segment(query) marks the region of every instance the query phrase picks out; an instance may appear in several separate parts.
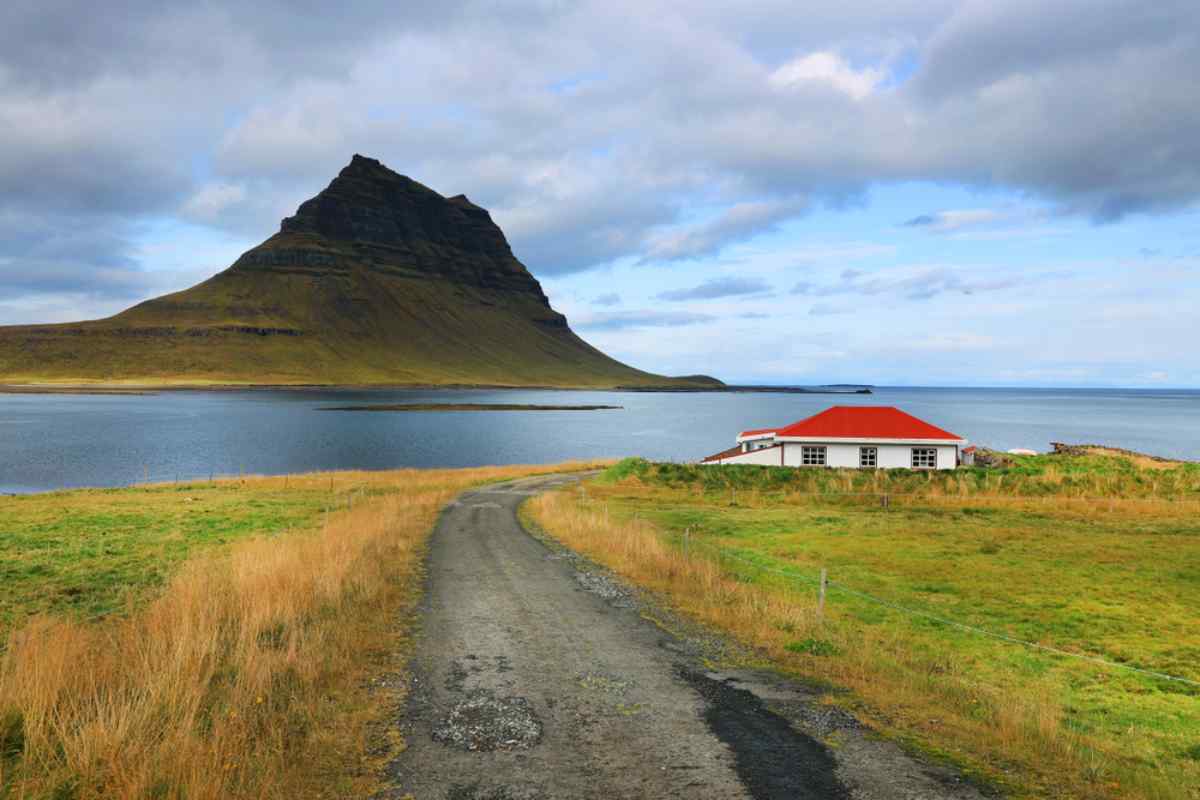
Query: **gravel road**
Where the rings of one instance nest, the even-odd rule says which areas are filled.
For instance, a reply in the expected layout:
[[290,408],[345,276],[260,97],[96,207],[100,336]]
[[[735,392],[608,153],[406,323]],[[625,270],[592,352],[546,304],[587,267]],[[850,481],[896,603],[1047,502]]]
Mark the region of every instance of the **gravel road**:
[[464,494],[446,510],[432,539],[419,639],[408,679],[409,699],[399,724],[408,746],[387,768],[391,788],[381,797],[462,800],[554,800],[570,798],[753,798],[757,800],[915,798],[974,800],[985,796],[945,768],[919,763],[890,743],[866,736],[851,717],[816,703],[810,691],[768,673],[707,671],[700,656],[706,645],[667,632],[646,618],[661,615],[644,598],[584,560],[540,542],[521,528],[515,510],[526,497],[573,480],[569,475],[517,481]]

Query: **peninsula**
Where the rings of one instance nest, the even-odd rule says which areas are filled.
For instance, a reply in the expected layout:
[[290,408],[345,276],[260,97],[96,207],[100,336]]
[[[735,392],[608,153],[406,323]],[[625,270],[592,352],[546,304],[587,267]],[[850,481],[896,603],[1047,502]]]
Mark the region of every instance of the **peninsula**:
[[705,376],[672,378],[641,371],[611,358],[576,335],[511,248],[487,211],[461,195],[446,197],[372,159],[357,155],[327,187],[283,221],[278,232],[214,277],[190,289],[143,302],[111,318],[78,323],[0,327],[0,384],[46,386],[187,387],[351,385],[612,388],[617,386],[719,388],[722,382]]

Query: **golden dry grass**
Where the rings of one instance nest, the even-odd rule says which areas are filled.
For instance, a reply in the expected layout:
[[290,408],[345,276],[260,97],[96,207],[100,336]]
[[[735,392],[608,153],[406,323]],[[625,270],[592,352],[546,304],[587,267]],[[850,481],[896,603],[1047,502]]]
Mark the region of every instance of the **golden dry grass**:
[[38,616],[11,633],[0,655],[0,798],[149,798],[180,799],[332,797],[365,795],[372,787],[375,774],[365,756],[370,723],[396,706],[397,697],[367,691],[367,677],[397,667],[402,650],[405,613],[415,598],[423,546],[444,503],[470,485],[584,465],[328,474],[245,480],[298,487],[333,483],[353,488],[359,502],[329,515],[318,531],[240,541],[186,561],[158,597],[124,617],[93,625],[58,617]]
[[[931,648],[926,637],[914,637],[911,625],[863,625],[833,603],[818,617],[815,588],[798,589],[795,582],[763,574],[750,579],[745,571],[721,565],[693,539],[689,553],[649,520],[610,512],[607,495],[639,493],[636,478],[610,489],[595,485],[587,493],[555,492],[531,500],[527,512],[550,535],[656,593],[687,616],[728,633],[786,669],[852,692],[849,697],[834,689],[826,700],[847,703],[871,726],[955,759],[1019,796],[1095,798],[1196,798],[1196,789],[1159,763],[1114,767],[1120,742],[1072,728],[1059,686],[1045,676],[1019,679],[1019,686],[986,679],[951,647]],[[766,501],[747,492],[737,502],[752,508]],[[651,503],[656,510],[666,498],[660,490]],[[798,505],[813,502],[810,498],[792,498]]]

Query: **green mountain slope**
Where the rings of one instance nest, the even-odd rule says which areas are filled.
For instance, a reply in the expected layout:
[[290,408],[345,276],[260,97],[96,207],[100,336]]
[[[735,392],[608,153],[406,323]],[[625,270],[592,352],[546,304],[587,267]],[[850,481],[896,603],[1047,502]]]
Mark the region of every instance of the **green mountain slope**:
[[579,338],[550,306],[537,281],[516,258],[488,213],[462,196],[447,198],[371,160],[357,155],[329,186],[282,223],[280,232],[240,257],[233,266],[192,289],[147,301],[109,319],[71,324],[0,327],[0,382],[174,385],[253,384],[463,384],[578,387],[721,385],[707,377],[669,378],[636,370],[609,357]]

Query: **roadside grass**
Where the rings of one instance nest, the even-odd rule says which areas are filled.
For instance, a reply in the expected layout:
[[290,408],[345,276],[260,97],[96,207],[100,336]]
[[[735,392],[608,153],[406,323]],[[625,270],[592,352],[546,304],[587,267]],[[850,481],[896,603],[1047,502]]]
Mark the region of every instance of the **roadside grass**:
[[[400,713],[397,681],[378,679],[401,670],[426,539],[445,503],[470,485],[589,466],[574,465],[320,474],[45,495],[0,500],[0,513],[47,568],[45,598],[27,567],[2,593],[11,628],[0,636],[0,798],[216,800],[233,797],[274,798],[366,796],[374,791],[379,764],[404,746],[386,716]],[[109,611],[115,602],[121,609],[99,621],[80,620],[93,609]]]
[[85,618],[120,612],[161,590],[183,561],[197,554],[250,537],[310,531],[319,526],[326,508],[345,508],[352,493],[365,491],[362,479],[343,475],[333,478],[298,478],[231,480],[151,485],[128,489],[95,489],[0,497],[0,632],[39,612]]
[[[757,647],[775,664],[829,686],[828,701],[845,704],[882,731],[970,765],[1019,796],[1198,798],[1200,790],[1200,688],[988,638],[941,622],[948,620],[1051,647],[1200,682],[1200,510],[1195,503],[1200,474],[1194,466],[1141,468],[1111,457],[1028,457],[1012,470],[923,473],[655,465],[633,460],[622,462],[580,491],[554,493],[531,501],[530,513],[549,534],[666,597],[677,609]],[[816,604],[820,568],[827,568],[832,582],[821,619]],[[881,598],[894,606],[871,602],[854,591]]]

